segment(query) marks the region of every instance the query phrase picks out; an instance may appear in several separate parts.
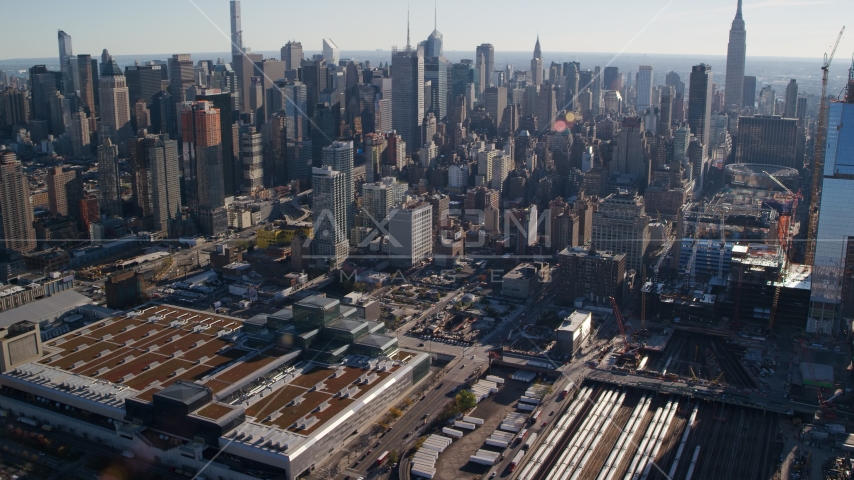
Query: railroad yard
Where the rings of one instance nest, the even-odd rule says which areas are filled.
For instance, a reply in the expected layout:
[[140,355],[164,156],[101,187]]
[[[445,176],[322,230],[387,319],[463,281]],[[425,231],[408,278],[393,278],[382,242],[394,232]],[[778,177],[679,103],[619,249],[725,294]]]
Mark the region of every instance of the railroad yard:
[[654,371],[673,374],[683,378],[691,378],[695,376],[701,380],[711,381],[721,377],[720,384],[740,388],[756,388],[757,384],[752,375],[746,370],[739,357],[743,357],[745,352],[744,347],[728,342],[722,337],[692,333],[678,330],[673,336],[663,352],[650,354],[648,369]]
[[524,466],[517,478],[524,480],[566,479],[597,480],[620,478],[635,480],[677,478],[690,478],[694,480],[731,478],[764,480],[773,477],[783,447],[779,437],[779,415],[734,405],[701,401],[682,396],[661,394],[596,382],[584,382],[577,395],[563,411],[555,426],[538,446],[527,453]]

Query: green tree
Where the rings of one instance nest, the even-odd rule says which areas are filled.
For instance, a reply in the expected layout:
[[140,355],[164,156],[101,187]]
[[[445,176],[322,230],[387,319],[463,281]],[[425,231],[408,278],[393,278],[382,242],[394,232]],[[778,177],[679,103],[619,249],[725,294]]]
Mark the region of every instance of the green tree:
[[455,403],[458,409],[462,412],[467,411],[473,408],[477,405],[477,399],[475,395],[471,391],[467,390],[462,390],[455,396]]

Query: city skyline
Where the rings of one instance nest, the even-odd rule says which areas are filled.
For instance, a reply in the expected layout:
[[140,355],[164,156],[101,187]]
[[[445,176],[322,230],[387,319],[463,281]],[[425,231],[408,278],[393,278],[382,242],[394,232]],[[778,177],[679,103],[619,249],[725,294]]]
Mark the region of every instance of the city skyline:
[[[723,55],[727,52],[727,38],[724,28],[731,23],[735,2],[721,2],[713,8],[702,8],[671,1],[641,6],[618,0],[608,0],[608,5],[580,6],[571,11],[575,17],[582,17],[616,9],[622,13],[608,18],[613,34],[603,36],[600,22],[582,22],[569,28],[561,22],[561,14],[532,19],[530,28],[512,30],[512,34],[495,35],[488,24],[504,21],[504,9],[496,7],[484,12],[480,5],[452,5],[438,1],[438,30],[446,35],[445,48],[447,52],[472,50],[483,42],[493,43],[496,51],[527,51],[539,33],[544,52],[573,51],[595,53],[696,54]],[[0,59],[56,57],[56,31],[61,29],[74,37],[74,50],[96,52],[107,46],[114,55],[141,55],[170,52],[229,51],[229,10],[227,1],[169,3],[169,9],[177,14],[161,19],[158,37],[146,39],[145,46],[125,34],[125,27],[111,16],[114,8],[97,8],[97,1],[84,11],[70,11],[35,25],[13,24],[6,27],[10,37],[26,38],[28,42],[0,49]],[[317,13],[311,6],[297,5],[285,7],[269,0],[260,0],[243,6],[243,44],[257,51],[275,51],[291,39],[301,40],[307,51],[322,49],[322,38],[331,38],[343,51],[382,50],[405,46],[406,24],[406,6],[384,0],[391,24],[374,34],[360,27],[372,19],[356,11],[348,15],[350,22],[331,28],[315,28],[311,22],[296,21],[293,17],[308,18]],[[761,0],[744,3],[743,10],[751,31],[750,55],[762,57],[820,58],[832,40],[821,35],[793,36],[783,34],[788,29],[826,29],[826,10],[843,17],[854,14],[854,5],[842,0]],[[427,38],[434,25],[433,5],[423,4],[411,11],[412,39]],[[197,18],[195,35],[183,35],[187,18]],[[270,26],[269,19],[277,17],[286,19],[283,25]],[[852,40],[843,38],[840,49],[852,49]],[[481,21],[473,25],[468,19],[476,12]],[[11,4],[9,13],[14,18],[19,5]],[[674,42],[673,37],[686,37],[692,41]],[[46,0],[44,7],[49,10],[56,1]],[[596,36],[596,41],[584,41],[585,36]],[[164,0],[151,0],[153,8]],[[92,24],[100,25],[100,29],[85,28]],[[667,36],[658,33],[666,26]]]

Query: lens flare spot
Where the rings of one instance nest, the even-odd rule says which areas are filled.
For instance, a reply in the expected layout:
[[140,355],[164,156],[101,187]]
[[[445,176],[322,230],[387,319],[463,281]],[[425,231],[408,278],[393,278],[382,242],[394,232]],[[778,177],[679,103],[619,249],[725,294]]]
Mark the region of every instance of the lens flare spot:
[[572,112],[567,112],[565,116],[567,122],[570,123],[574,122],[576,118],[574,113]]
[[557,132],[561,132],[565,131],[568,128],[567,123],[561,120],[557,120],[554,124],[554,130]]

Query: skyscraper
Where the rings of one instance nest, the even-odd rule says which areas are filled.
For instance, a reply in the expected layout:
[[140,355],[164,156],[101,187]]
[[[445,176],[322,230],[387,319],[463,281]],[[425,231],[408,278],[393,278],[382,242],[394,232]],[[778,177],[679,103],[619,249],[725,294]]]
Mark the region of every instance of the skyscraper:
[[621,83],[621,76],[618,67],[609,66],[604,68],[603,75],[603,80],[604,86],[606,90],[620,91],[622,87]]
[[434,3],[434,31],[429,35],[425,44],[425,57],[427,58],[443,56],[443,34],[437,30],[437,11]]
[[122,208],[120,191],[121,185],[118,164],[118,146],[114,145],[109,137],[105,137],[102,144],[98,146],[97,152],[98,164],[99,201],[102,213],[114,217],[122,217]]
[[130,112],[129,93],[125,77],[115,61],[111,57],[108,62],[104,63],[99,82],[100,110],[101,123],[99,129],[99,138],[110,138],[113,144],[119,148],[124,154],[126,150],[126,141],[132,137],[131,116]]
[[601,112],[602,94],[601,90],[602,84],[601,71],[601,67],[595,65],[594,70],[594,74],[592,80],[592,108],[594,116],[598,116]]
[[181,119],[184,154],[183,173],[188,204],[192,209],[197,211],[201,230],[210,235],[218,234],[227,230],[227,214],[225,210],[225,195],[223,177],[220,113],[209,100],[183,103]]
[[302,43],[294,41],[290,41],[282,47],[280,57],[281,61],[285,62],[285,66],[286,70],[294,70],[299,69],[301,62],[304,57]]
[[79,84],[80,103],[89,117],[94,117],[96,113],[95,106],[94,79],[94,73],[92,69],[92,61],[91,56],[87,54],[77,55]]
[[494,46],[488,43],[484,43],[476,48],[476,54],[480,54],[483,56],[484,72],[483,78],[485,79],[485,85],[481,88],[484,89],[491,84],[492,74],[495,68],[495,59]]
[[343,201],[346,203],[346,219],[347,233],[354,225],[354,206],[353,179],[354,157],[354,146],[352,141],[348,142],[339,142],[337,141],[322,149],[322,165],[330,167],[335,171],[339,172],[343,175],[345,180]]
[[214,108],[219,110],[221,147],[222,151],[223,177],[225,197],[232,196],[241,190],[243,175],[242,165],[235,161],[235,151],[233,130],[235,124],[232,118],[234,96],[229,93],[206,89],[201,89],[196,96],[197,101],[205,100],[211,102]]
[[174,103],[177,105],[186,100],[187,89],[194,85],[194,66],[190,54],[175,54],[169,60],[169,92],[172,97]]
[[77,61],[73,58],[72,37],[62,30],[58,30],[59,59],[61,71],[65,79],[65,93],[76,91],[79,80],[77,77]]
[[[47,121],[50,119],[50,100],[54,95],[58,88],[58,80],[61,80],[61,75],[56,72],[48,72],[46,65],[35,65],[29,69],[30,79],[31,101],[30,114],[34,120]],[[50,132],[58,136],[59,132]]]
[[125,76],[129,94],[130,105],[133,105],[142,99],[149,107],[152,103],[155,95],[161,91],[161,65],[134,65],[125,67]]
[[745,63],[746,55],[746,36],[745,23],[742,17],[742,0],[738,0],[737,11],[730,30],[727,56],[725,94],[726,105],[740,107],[743,103]]
[[343,173],[333,170],[331,166],[312,169],[312,207],[314,223],[314,237],[311,244],[311,252],[315,259],[315,265],[326,265],[330,269],[336,269],[342,265],[347,258],[349,249],[347,219],[348,204],[345,200],[347,179]]
[[848,321],[843,326],[839,324],[840,319],[854,317],[854,280],[850,274],[854,264],[854,224],[851,220],[851,193],[854,188],[854,113],[854,79],[849,79],[846,101],[830,103],[822,189],[815,246],[815,256],[812,273],[810,317],[806,327],[807,333],[829,334],[837,332],[840,327],[849,329]]
[[666,75],[665,80],[665,85],[673,87],[675,92],[675,96],[684,96],[685,85],[678,73],[671,71]]
[[26,124],[28,120],[28,107],[25,95],[21,90],[10,86],[5,88],[0,95],[0,126],[4,127],[18,125]]
[[640,65],[636,78],[637,99],[636,102],[636,110],[639,114],[652,105],[653,75],[653,66]]
[[505,109],[507,105],[507,87],[502,87],[490,86],[484,92],[484,102],[486,113],[491,116],[496,125],[500,123]]
[[538,35],[536,42],[532,60],[531,61],[531,68],[532,84],[537,86],[543,84],[543,64],[541,47]]
[[743,106],[753,108],[756,102],[756,80],[757,80],[755,76],[745,76],[743,81],[742,102]]
[[324,59],[328,68],[337,69],[340,59],[340,51],[337,45],[329,38],[323,38],[322,42],[323,46],[322,50]]
[[692,72],[690,77],[688,119],[690,130],[700,142],[704,144],[708,141],[711,115],[712,93],[712,69],[710,65],[703,64],[692,67]]
[[242,168],[243,170],[243,188],[245,192],[253,193],[258,189],[263,187],[264,179],[262,133],[256,131],[255,127],[250,126],[247,132],[242,135],[240,147]]
[[241,9],[240,0],[231,0],[230,5],[231,46],[232,58],[237,58],[243,53],[243,44],[241,20]]
[[425,98],[425,104],[429,103],[431,107],[429,111],[432,111],[436,117],[440,121],[446,117],[448,113],[448,62],[442,57],[431,57],[427,56],[425,59],[425,74],[424,72],[425,84],[430,81],[430,87],[426,93],[430,95],[430,98]]
[[407,153],[414,153],[421,145],[420,137],[421,127],[425,113],[424,84],[424,46],[420,45],[414,49],[409,45],[409,36],[407,33],[407,45],[405,50],[392,52],[392,121],[394,129],[400,134],[407,146]]
[[29,252],[36,248],[35,232],[33,226],[33,211],[30,201],[29,181],[23,172],[22,165],[17,159],[15,154],[9,151],[0,153],[0,241],[4,247],[21,252]]
[[579,85],[580,81],[579,64],[576,62],[569,62],[565,69],[566,83],[566,87],[565,108],[570,111],[576,111],[576,97],[580,92],[579,88],[584,86],[583,85]]
[[642,178],[647,178],[645,158],[646,144],[643,119],[640,117],[627,117],[622,120],[620,132],[616,137],[614,141],[614,149],[611,164],[611,171],[627,174],[632,174]]
[[785,118],[797,118],[798,90],[798,85],[796,79],[791,79],[786,89],[786,94],[784,111],[783,116]]

